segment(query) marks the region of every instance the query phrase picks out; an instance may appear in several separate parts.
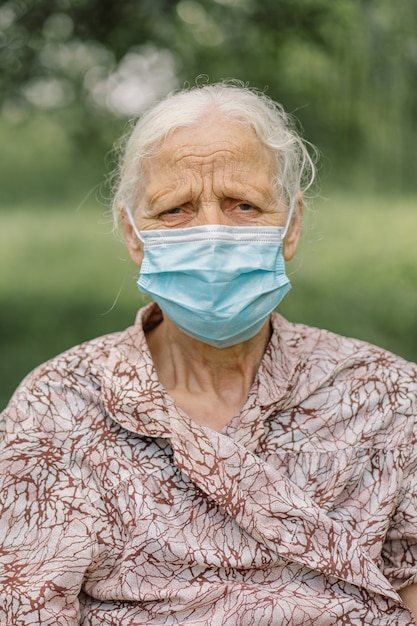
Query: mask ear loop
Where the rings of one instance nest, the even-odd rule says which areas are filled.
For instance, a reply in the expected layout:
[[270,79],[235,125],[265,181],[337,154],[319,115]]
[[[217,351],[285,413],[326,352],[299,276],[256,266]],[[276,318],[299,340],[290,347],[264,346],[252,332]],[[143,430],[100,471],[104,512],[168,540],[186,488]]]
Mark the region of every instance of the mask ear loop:
[[292,199],[291,202],[289,211],[287,219],[282,236],[282,240],[284,240],[287,234],[293,218],[294,217],[295,203],[295,199]]
[[135,223],[131,212],[129,207],[125,206],[124,209],[125,212],[129,222],[132,227],[135,234],[138,239],[143,243],[144,243],[144,241],[141,235],[139,230],[137,228]]

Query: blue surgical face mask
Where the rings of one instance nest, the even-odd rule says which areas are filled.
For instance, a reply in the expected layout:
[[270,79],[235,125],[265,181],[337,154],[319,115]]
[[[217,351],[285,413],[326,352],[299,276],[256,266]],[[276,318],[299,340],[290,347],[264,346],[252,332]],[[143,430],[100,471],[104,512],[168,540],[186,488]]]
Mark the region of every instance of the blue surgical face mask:
[[216,225],[165,230],[135,231],[144,244],[144,254],[138,284],[140,290],[152,296],[166,316],[172,320],[184,333],[215,347],[228,347],[252,338],[262,327],[270,314],[278,305],[291,286],[286,274],[282,250],[282,242],[285,230],[281,227],[240,227]]

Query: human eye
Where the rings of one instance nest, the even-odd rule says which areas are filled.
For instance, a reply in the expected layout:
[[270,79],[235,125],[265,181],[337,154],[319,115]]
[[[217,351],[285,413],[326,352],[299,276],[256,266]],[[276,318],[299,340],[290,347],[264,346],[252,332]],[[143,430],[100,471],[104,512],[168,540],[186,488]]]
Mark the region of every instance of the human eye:
[[224,202],[223,209],[224,213],[228,215],[230,219],[238,224],[245,224],[249,222],[252,223],[258,219],[261,212],[260,208],[249,201],[236,198],[229,198]]
[[169,225],[175,225],[182,220],[183,216],[183,209],[178,206],[166,209],[160,213],[159,218],[162,223]]
[[238,209],[243,212],[247,212],[256,210],[256,207],[250,203],[242,202],[243,203],[239,203],[237,206]]
[[175,206],[171,207],[165,209],[159,213],[159,222],[169,227],[177,227],[182,226],[192,219],[193,213],[190,207],[186,203],[186,205]]
[[262,212],[260,208],[250,202],[244,201],[238,201],[234,203],[233,212],[238,218],[239,215],[241,219],[250,219],[255,218]]
[[182,208],[180,207],[174,207],[169,209],[168,209],[162,214],[169,215],[177,215],[181,214],[182,210]]

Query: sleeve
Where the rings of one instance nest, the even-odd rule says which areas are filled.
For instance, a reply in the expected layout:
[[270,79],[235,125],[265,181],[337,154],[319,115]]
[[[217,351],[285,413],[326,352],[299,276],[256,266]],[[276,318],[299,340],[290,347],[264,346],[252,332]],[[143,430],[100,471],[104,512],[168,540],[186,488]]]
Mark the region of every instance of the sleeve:
[[382,554],[384,573],[395,589],[398,590],[410,584],[417,583],[417,427],[415,423],[411,437],[411,444],[404,465],[403,482],[398,497],[396,509],[389,526],[383,547]]
[[64,463],[59,449],[48,434],[21,431],[6,434],[0,444],[0,623],[15,626],[49,625],[70,626],[80,623],[78,598],[85,573],[92,561],[94,540],[92,530],[91,516],[77,486]]

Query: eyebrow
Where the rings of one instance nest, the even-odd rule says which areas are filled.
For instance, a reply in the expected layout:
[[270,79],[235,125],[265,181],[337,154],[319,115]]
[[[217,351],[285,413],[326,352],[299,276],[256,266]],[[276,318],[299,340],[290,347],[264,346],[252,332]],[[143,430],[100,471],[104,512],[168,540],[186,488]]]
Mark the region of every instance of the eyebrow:
[[[179,176],[165,179],[165,183],[162,187],[156,178],[157,182],[153,183],[150,192],[146,194],[146,203],[149,208],[153,208],[155,211],[169,207],[179,206],[194,200],[194,185],[197,184],[197,189],[201,189],[201,185],[199,171],[195,179],[193,176]],[[274,185],[272,181],[265,177],[261,185],[256,185],[256,180],[252,185],[250,181],[244,181],[244,175],[251,171],[247,170],[241,174],[241,179],[234,179],[228,182],[222,177],[219,186],[222,192],[221,199],[242,200],[258,206],[278,200],[274,191]],[[148,178],[148,184],[144,183],[145,192],[151,182]],[[185,170],[189,174],[193,172],[192,167]],[[153,177],[151,173],[150,178]]]

